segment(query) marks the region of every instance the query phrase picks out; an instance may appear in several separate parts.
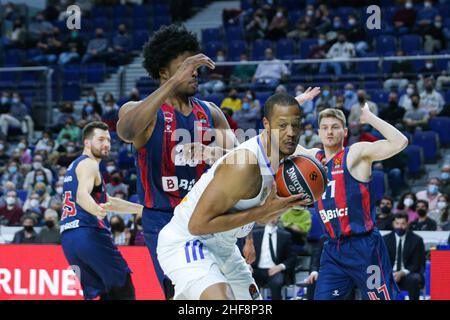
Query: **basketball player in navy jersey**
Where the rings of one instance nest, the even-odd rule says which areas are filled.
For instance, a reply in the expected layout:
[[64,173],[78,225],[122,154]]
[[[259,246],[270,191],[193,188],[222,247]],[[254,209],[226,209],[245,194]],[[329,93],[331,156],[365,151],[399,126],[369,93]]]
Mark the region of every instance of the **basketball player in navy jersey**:
[[[173,288],[164,276],[156,257],[157,238],[160,230],[172,219],[174,209],[206,170],[207,166],[205,162],[187,161],[184,156],[183,144],[194,142],[198,136],[206,146],[210,142],[202,138],[212,130],[216,129],[216,143],[218,148],[230,149],[238,143],[230,132],[228,122],[220,109],[212,103],[193,98],[198,86],[198,68],[202,66],[215,69],[214,62],[208,57],[199,53],[199,44],[194,34],[179,26],[171,25],[158,30],[144,47],[144,67],[153,79],[159,80],[160,84],[159,88],[141,101],[125,103],[120,109],[117,130],[119,137],[126,142],[132,143],[137,167],[137,187],[140,203],[152,210],[143,215],[142,221],[146,243],[151,255],[156,274],[167,298],[173,294]],[[250,263],[255,257],[252,241],[247,241],[243,251]],[[191,140],[182,142],[175,135],[183,130]]]
[[110,155],[110,136],[108,130],[108,125],[102,122],[91,122],[84,127],[82,136],[84,147],[83,154],[69,165],[65,176],[63,188],[63,211],[60,222],[61,228],[61,242],[65,256],[79,278],[85,299],[93,299],[97,297],[108,300],[114,299],[135,300],[135,295],[134,287],[130,276],[131,270],[113,242],[109,224],[106,215],[108,211],[123,213],[142,215],[143,206],[110,196],[106,193],[105,184],[99,170],[99,163]]
[[389,158],[402,151],[408,144],[407,138],[393,126],[379,118],[369,110],[367,103],[361,110],[360,123],[371,125],[386,138],[375,142],[359,142],[344,148],[344,139],[348,133],[344,114],[339,109],[325,109],[319,115],[319,133],[324,149],[308,149],[298,146],[296,153],[306,153],[314,156],[327,166],[328,187],[322,197],[315,204],[325,228],[328,239],[323,248],[315,295],[316,300],[344,299],[355,285],[359,288],[363,299],[380,300],[393,299],[398,289],[393,279],[389,256],[381,235],[375,227],[375,219],[376,207],[374,193],[370,189],[370,181],[373,162]]

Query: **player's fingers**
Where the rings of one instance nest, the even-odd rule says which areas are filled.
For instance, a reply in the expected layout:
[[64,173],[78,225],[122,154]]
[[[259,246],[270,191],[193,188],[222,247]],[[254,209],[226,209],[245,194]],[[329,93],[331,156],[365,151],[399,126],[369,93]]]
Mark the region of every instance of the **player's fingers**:
[[273,182],[272,185],[271,190],[269,194],[268,199],[275,198],[276,196],[277,191],[277,187],[275,182]]
[[298,194],[289,196],[289,197],[284,198],[287,203],[295,202],[301,200],[305,197],[305,194],[304,193],[300,193]]

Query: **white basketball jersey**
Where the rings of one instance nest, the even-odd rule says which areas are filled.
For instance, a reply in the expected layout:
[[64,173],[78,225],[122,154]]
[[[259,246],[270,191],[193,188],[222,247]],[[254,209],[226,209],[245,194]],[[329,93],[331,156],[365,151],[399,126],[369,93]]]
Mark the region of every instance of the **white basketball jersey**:
[[[251,199],[240,200],[229,211],[231,215],[233,211],[240,211],[252,208],[263,204],[265,200],[270,192],[274,178],[274,174],[262,145],[259,134],[243,143],[216,161],[212,167],[205,173],[201,177],[191,190],[182,201],[174,210],[174,216],[169,224],[173,225],[177,230],[178,235],[183,236],[179,233],[186,233],[184,234],[188,239],[197,238],[207,241],[208,239],[215,238],[215,242],[219,241],[221,246],[230,246],[236,243],[237,238],[246,236],[253,228],[254,222],[228,231],[196,237],[190,234],[188,230],[188,224],[194,210],[201,196],[214,176],[216,170],[224,160],[228,156],[237,150],[244,149],[248,150],[256,156],[262,178],[262,183],[261,188],[257,196]],[[234,177],[230,177],[232,180]]]

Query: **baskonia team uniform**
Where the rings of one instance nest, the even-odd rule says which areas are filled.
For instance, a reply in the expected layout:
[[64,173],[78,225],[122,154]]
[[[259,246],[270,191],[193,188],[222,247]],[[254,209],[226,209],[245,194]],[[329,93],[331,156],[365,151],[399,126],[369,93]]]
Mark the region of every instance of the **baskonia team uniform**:
[[[113,242],[109,223],[106,217],[101,219],[89,213],[78,205],[77,197],[78,181],[76,173],[77,166],[89,156],[83,155],[72,162],[66,172],[63,188],[63,211],[60,222],[61,242],[65,256],[75,272],[79,273],[80,281],[85,299],[93,299],[114,289],[125,285],[130,279],[131,270]],[[92,197],[98,204],[107,202],[107,196],[104,182],[102,177],[101,185],[95,186],[91,193]]]
[[[322,197],[315,203],[315,207],[321,218],[328,238],[324,245],[320,263],[319,275],[314,297],[319,300],[344,299],[356,285],[360,290],[363,299],[375,300],[379,299],[386,300],[393,299],[398,289],[394,280],[387,250],[381,235],[375,227],[375,221],[376,207],[374,194],[370,189],[370,184],[356,180],[350,173],[347,166],[347,161],[349,146],[337,154],[326,163],[327,169],[328,186]],[[321,150],[316,153],[316,158],[320,161],[325,158],[325,151]]]
[[[203,175],[179,205],[175,209],[173,219],[161,230],[158,241],[157,253],[160,264],[165,273],[172,281],[175,286],[175,294],[174,299],[187,299],[198,300],[202,292],[211,285],[222,282],[229,283],[237,299],[260,299],[260,295],[251,273],[236,244],[237,238],[245,237],[253,227],[254,223],[249,224],[229,231],[199,236],[195,236],[189,233],[188,228],[189,221],[198,202],[204,191],[213,178],[216,170],[226,156],[231,154],[232,151],[216,161],[209,171]],[[262,178],[262,184],[258,195],[254,198],[238,201],[230,211],[241,211],[257,206],[264,202],[270,192],[273,181],[273,173],[260,141],[260,136],[255,136],[233,150],[246,149],[253,153],[257,158]]]
[[[193,111],[186,117],[167,103],[163,104],[157,113],[155,127],[151,136],[146,145],[139,149],[134,151],[135,160],[137,169],[137,189],[140,203],[149,209],[143,213],[142,222],[146,244],[150,252],[156,274],[163,289],[167,288],[164,284],[165,276],[159,265],[156,254],[157,241],[159,232],[172,218],[174,209],[192,188],[207,168],[206,164],[196,162],[186,163],[182,157],[183,144],[201,140],[205,132],[211,129],[213,122],[211,112],[204,102],[195,98],[190,98],[190,103]],[[174,152],[174,161],[171,159]]]

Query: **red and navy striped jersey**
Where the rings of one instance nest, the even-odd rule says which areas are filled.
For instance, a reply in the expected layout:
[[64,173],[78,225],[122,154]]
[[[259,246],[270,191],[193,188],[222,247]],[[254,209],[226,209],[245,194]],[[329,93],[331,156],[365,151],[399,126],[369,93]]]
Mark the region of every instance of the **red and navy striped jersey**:
[[[99,219],[95,216],[89,213],[80,206],[78,205],[77,200],[78,178],[77,180],[76,169],[80,162],[88,158],[88,155],[82,155],[71,163],[67,169],[64,180],[62,197],[63,203],[62,213],[60,223],[60,232],[62,233],[67,230],[82,227],[90,227],[99,229],[110,232],[110,226],[106,217],[103,219]],[[105,184],[102,176],[101,180],[101,184],[93,188],[91,195],[98,204],[107,202],[107,197]]]
[[[323,195],[315,204],[316,209],[323,223],[328,236],[335,239],[344,236],[349,236],[366,233],[373,230],[375,224],[376,204],[374,195],[370,190],[370,183],[361,182],[355,179],[350,173],[347,166],[347,159],[349,147],[347,147],[333,157],[326,165],[328,169],[327,175],[328,183],[326,190]],[[316,158],[320,161],[325,158],[325,152],[321,150],[316,153]]]
[[207,169],[207,165],[203,162],[199,163],[195,162],[186,163],[181,156],[184,144],[199,141],[207,145],[211,141],[203,141],[203,135],[212,128],[213,122],[211,112],[204,102],[195,98],[190,98],[192,111],[187,117],[166,103],[162,105],[157,114],[157,118],[154,130],[146,145],[138,150],[134,149],[134,153],[137,171],[137,190],[140,203],[150,208],[171,213]]

